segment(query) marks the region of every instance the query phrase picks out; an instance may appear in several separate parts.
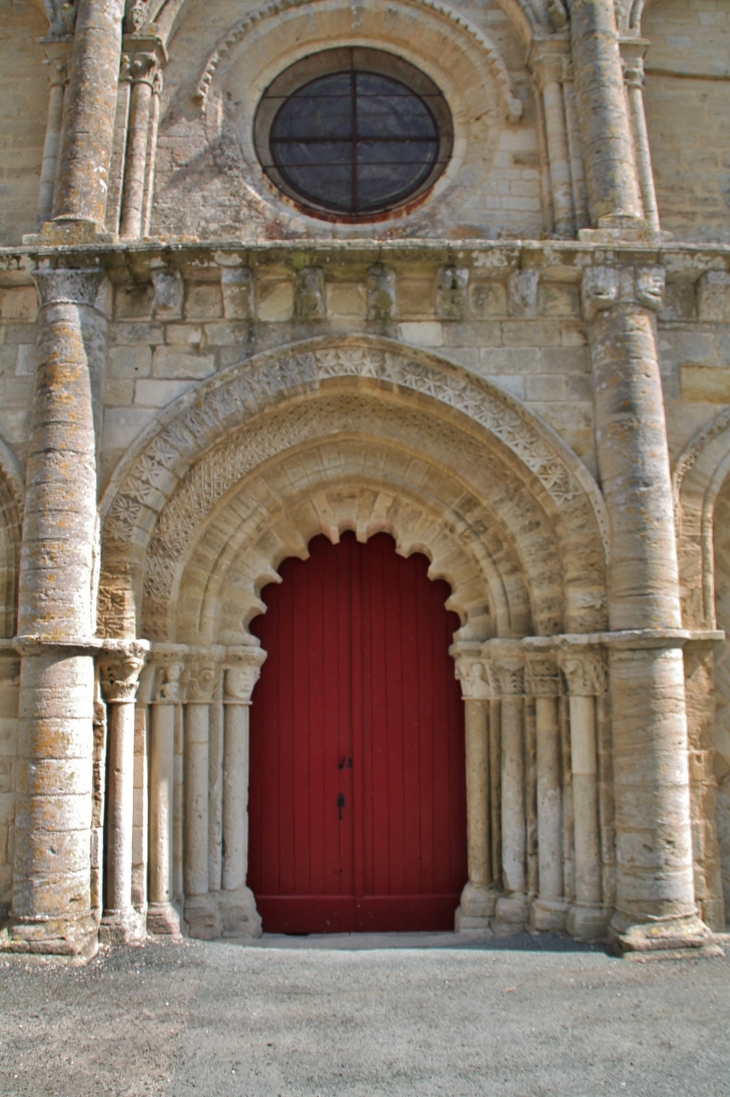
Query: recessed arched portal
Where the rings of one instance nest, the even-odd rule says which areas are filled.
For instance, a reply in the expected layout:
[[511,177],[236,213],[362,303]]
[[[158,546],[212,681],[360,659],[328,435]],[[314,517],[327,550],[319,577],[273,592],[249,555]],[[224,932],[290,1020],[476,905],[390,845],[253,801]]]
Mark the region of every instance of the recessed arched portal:
[[321,535],[310,541],[308,560],[289,558],[280,567],[281,583],[265,587],[266,613],[251,624],[268,655],[251,704],[250,882],[265,931],[293,933],[451,929],[466,878],[466,806],[463,707],[448,648],[460,619],[444,607],[451,590],[445,582],[428,580],[429,560],[419,552],[403,559],[389,534],[378,534],[363,544],[347,532],[336,545]]

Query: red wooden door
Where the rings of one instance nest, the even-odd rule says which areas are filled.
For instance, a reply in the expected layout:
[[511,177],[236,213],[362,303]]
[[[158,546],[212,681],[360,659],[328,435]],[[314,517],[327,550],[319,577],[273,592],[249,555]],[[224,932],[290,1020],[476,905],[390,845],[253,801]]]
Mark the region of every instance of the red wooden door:
[[459,619],[443,607],[450,590],[446,583],[429,581],[425,556],[398,557],[392,538],[382,533],[363,545],[347,533],[335,547],[324,536],[312,540],[308,561],[289,559],[280,567],[281,584],[264,588],[267,612],[252,625],[269,655],[253,695],[251,718],[250,849],[249,880],[267,931],[290,933],[449,929],[466,875],[466,825],[463,708],[448,649]]

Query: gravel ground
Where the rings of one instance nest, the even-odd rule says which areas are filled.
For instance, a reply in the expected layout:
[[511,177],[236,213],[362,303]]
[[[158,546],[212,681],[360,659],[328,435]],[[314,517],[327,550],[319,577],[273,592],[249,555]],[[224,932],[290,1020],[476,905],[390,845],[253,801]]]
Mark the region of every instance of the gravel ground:
[[251,948],[235,943],[156,943],[104,952],[83,968],[37,967],[0,960],[0,1093],[3,1097],[185,1095],[212,1097],[372,1097],[376,1095],[447,1095],[451,1097],[619,1097],[730,1097],[730,960],[710,959],[640,963],[617,960],[598,947],[582,947],[553,935],[465,946],[449,935],[436,938],[265,939]]

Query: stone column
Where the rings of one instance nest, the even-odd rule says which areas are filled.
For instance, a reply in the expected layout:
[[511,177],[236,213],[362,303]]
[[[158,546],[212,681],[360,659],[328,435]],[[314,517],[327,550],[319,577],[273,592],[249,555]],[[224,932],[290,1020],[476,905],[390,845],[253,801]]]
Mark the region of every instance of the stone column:
[[607,914],[602,904],[602,875],[599,821],[598,764],[595,697],[606,692],[606,669],[602,656],[594,652],[570,652],[562,655],[561,664],[568,686],[569,696],[571,761],[573,796],[575,871],[575,901],[568,916],[568,930],[576,939],[589,940],[605,936],[607,920]]
[[249,734],[249,713],[252,693],[267,654],[261,649],[253,647],[227,651],[224,684],[223,841],[222,889],[220,899],[223,936],[261,936],[261,922],[253,894],[247,886],[248,844]]
[[486,931],[495,912],[496,896],[492,875],[490,823],[489,702],[492,695],[486,661],[481,654],[481,645],[457,644],[450,649],[455,661],[455,675],[460,682],[465,712],[468,880],[461,894],[460,905],[455,914],[455,926],[457,933]]
[[109,170],[112,147],[121,52],[124,0],[79,0],[69,82],[65,98],[63,136],[54,220],[88,226],[90,233],[104,232]]
[[561,750],[558,699],[562,691],[555,655],[528,653],[526,657],[527,691],[535,700],[537,766],[538,896],[531,907],[531,925],[538,930],[565,929],[568,908],[564,896],[562,835],[563,827],[561,772]]
[[568,142],[576,228],[579,230],[588,226],[588,212],[583,153],[577,109],[572,61],[570,57],[563,57],[563,90],[567,136]]
[[564,43],[556,39],[535,41],[531,64],[543,103],[555,230],[559,236],[572,237],[575,231],[575,215],[573,201],[570,160],[562,84]]
[[189,926],[190,936],[209,940],[220,935],[220,918],[217,900],[209,894],[208,861],[209,817],[209,743],[210,709],[217,681],[218,668],[214,657],[195,653],[186,669],[186,691],[184,715],[184,777],[185,799],[184,824],[184,867],[183,871],[185,895],[184,916]]
[[162,73],[159,69],[156,73],[153,88],[149,133],[146,178],[145,182],[142,227],[141,231],[143,236],[149,235],[153,209],[155,176],[160,113],[160,103],[163,85]]
[[145,919],[134,908],[132,901],[135,705],[140,675],[149,646],[146,642],[107,641],[98,661],[102,692],[107,708],[107,780],[105,826],[105,869],[104,910],[99,937],[103,943],[129,943],[141,940],[145,935]]
[[571,45],[578,107],[585,161],[591,223],[599,228],[622,227],[632,223],[643,223],[643,211],[638,182],[631,129],[623,83],[623,75],[614,5],[603,0],[572,0],[570,7]]
[[663,402],[652,315],[661,305],[664,275],[661,267],[597,267],[585,271],[582,288],[585,314],[590,326],[599,470],[611,526],[611,557],[608,599],[610,629],[621,634],[608,639],[613,722],[613,750],[617,853],[617,907],[609,930],[619,949],[702,947],[710,933],[697,916],[692,873],[685,700],[678,573],[672,497]]
[[646,220],[651,228],[658,233],[660,227],[659,216],[644,105],[643,89],[644,85],[644,70],[643,57],[650,43],[648,41],[632,39],[621,41],[621,49],[634,141],[639,182]]
[[155,935],[180,936],[180,921],[178,912],[174,906],[173,855],[174,773],[175,761],[175,726],[180,700],[180,679],[183,667],[182,658],[185,648],[175,645],[155,645],[152,655],[156,675],[151,704],[149,791],[149,901],[147,915],[147,931]]
[[49,97],[47,121],[40,180],[37,223],[39,228],[51,218],[53,210],[62,127],[65,91],[68,80],[68,68],[73,40],[70,36],[58,39],[50,38],[40,40],[45,53],[49,79]]
[[513,652],[501,650],[494,641],[490,646],[490,674],[493,687],[500,697],[501,723],[502,870],[504,895],[497,899],[494,924],[498,933],[519,932],[528,922],[528,907],[526,889],[525,753],[524,732],[524,669],[522,653],[518,649]]
[[97,949],[97,927],[90,906],[90,851],[93,773],[94,656],[100,642],[93,640],[92,597],[96,515],[96,470],[92,375],[98,365],[93,356],[103,352],[105,321],[93,308],[102,278],[101,270],[42,269],[34,274],[40,297],[39,350],[28,457],[20,575],[17,648],[22,656],[20,690],[20,729],[12,920],[1,943],[12,950],[88,956]]
[[129,50],[128,77],[131,82],[130,104],[122,202],[120,233],[122,237],[139,237],[142,231],[144,214],[153,93],[160,59],[158,55],[159,44],[155,38],[130,37],[124,39],[125,52]]

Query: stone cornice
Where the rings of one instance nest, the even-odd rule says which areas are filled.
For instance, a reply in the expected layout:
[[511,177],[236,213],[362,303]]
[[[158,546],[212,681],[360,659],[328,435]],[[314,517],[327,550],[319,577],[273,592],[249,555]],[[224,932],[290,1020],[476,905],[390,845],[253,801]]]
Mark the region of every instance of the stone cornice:
[[344,240],[270,241],[221,240],[206,242],[188,239],[148,240],[133,243],[98,240],[92,243],[45,246],[36,241],[17,247],[0,248],[0,284],[29,283],[34,263],[76,266],[97,264],[111,275],[133,274],[135,278],[146,278],[162,264],[173,269],[199,271],[203,268],[256,266],[277,261],[293,270],[301,267],[304,256],[310,265],[336,262],[368,266],[378,262],[393,265],[421,262],[437,266],[454,265],[499,278],[520,269],[554,270],[578,283],[586,266],[663,265],[670,279],[673,274],[699,277],[706,271],[730,270],[730,244],[684,244],[674,241],[617,241],[608,246],[587,240],[511,241],[424,239],[385,241],[361,238]]

